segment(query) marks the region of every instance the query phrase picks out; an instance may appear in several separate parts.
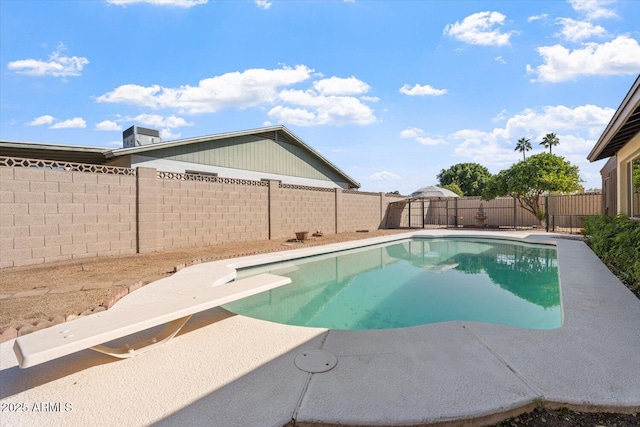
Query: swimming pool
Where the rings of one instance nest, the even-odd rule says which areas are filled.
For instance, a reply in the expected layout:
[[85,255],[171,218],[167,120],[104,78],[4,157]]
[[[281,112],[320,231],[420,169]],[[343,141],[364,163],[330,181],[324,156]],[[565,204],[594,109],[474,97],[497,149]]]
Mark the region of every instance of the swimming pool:
[[562,326],[562,311],[556,249],[552,246],[505,240],[480,238],[415,238],[238,270],[237,279],[265,272],[291,277],[292,284],[225,305],[225,309],[235,313],[264,320],[292,325],[352,330],[397,328],[449,321],[473,321],[502,324],[533,329],[554,329]]

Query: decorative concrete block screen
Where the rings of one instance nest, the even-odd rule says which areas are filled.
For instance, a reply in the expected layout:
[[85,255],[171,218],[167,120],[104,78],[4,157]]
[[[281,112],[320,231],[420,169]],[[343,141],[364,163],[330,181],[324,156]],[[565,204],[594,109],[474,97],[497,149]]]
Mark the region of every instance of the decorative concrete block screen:
[[379,228],[384,223],[388,202],[399,199],[379,193],[362,193],[346,190],[287,185],[276,181],[255,181],[186,174],[162,172],[149,168],[128,168],[0,157],[0,268],[84,257],[162,251],[228,242],[294,238],[297,231],[321,231],[326,234]]

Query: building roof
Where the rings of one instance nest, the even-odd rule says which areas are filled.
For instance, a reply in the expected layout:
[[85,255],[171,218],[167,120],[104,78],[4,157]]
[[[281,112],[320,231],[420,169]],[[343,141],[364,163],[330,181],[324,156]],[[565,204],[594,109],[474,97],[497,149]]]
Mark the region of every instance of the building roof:
[[65,145],[15,142],[9,141],[0,141],[0,155],[10,157],[21,157],[83,163],[102,164],[107,160],[127,155],[149,153],[156,150],[173,147],[209,142],[213,142],[241,136],[254,135],[287,142],[299,146],[332,170],[339,176],[352,188],[359,188],[360,184],[303,141],[283,125],[269,127],[190,138],[126,148],[111,149],[111,148],[73,146]]
[[336,166],[314,149],[307,145],[297,136],[283,125],[275,126],[218,134],[204,136],[164,142],[133,147],[109,150],[105,155],[107,159],[127,155],[148,153],[166,148],[197,144],[199,143],[220,141],[241,136],[253,135],[290,143],[298,146],[302,148],[319,160],[343,179],[352,188],[359,188],[360,184]]
[[588,156],[587,159],[592,162],[613,156],[635,136],[640,130],[640,74],[633,84],[611,120]]
[[51,160],[55,161],[94,164],[103,164],[105,161],[105,153],[111,150],[110,148],[79,146],[28,142],[6,141],[0,141],[0,156],[9,157],[28,158],[42,160]]

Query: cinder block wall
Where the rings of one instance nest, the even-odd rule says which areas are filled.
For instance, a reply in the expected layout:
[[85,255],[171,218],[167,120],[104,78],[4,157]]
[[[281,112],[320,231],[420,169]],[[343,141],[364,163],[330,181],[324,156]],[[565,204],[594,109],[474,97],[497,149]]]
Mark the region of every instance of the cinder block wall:
[[334,234],[336,230],[336,208],[335,204],[336,192],[341,190],[287,185],[281,185],[276,181],[270,181],[272,197],[270,201],[271,211],[271,238],[295,238],[295,232],[307,231],[311,234],[318,231],[328,234]]
[[343,191],[341,195],[341,208],[338,212],[338,232],[344,232],[362,230],[374,230],[381,227],[386,209],[385,196],[380,193],[361,193],[353,191]]
[[[143,253],[240,241],[294,238],[297,231],[321,231],[326,234],[384,227],[387,203],[394,200],[380,193],[358,193],[346,190],[284,185],[277,181],[253,181],[229,179],[201,179],[183,174],[161,173],[151,168],[130,169],[102,166],[34,161],[3,158],[4,166],[0,166],[0,268],[93,256]],[[13,162],[22,166],[5,166]]]
[[136,253],[136,204],[135,177],[100,173],[0,166],[0,268],[92,256]]
[[159,178],[157,185],[158,190],[157,201],[157,243],[156,250],[164,250],[207,245],[236,241],[252,241],[268,239],[268,186],[266,182],[248,181],[244,184],[232,183],[189,181]]

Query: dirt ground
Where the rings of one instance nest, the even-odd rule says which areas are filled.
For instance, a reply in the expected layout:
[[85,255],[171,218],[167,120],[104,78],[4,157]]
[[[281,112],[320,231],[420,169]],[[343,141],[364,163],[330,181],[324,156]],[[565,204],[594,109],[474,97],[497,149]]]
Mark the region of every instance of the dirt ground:
[[636,427],[640,426],[640,415],[636,414],[591,413],[570,411],[566,409],[552,410],[540,408],[533,411],[504,421],[495,425],[495,427]]
[[[18,329],[26,325],[32,325],[73,314],[78,314],[94,309],[119,290],[140,281],[145,284],[172,274],[177,265],[228,258],[366,238],[398,233],[406,230],[374,230],[367,232],[345,233],[320,237],[311,237],[307,242],[294,242],[279,240],[223,244],[214,246],[157,253],[79,259],[46,264],[0,269],[0,330],[11,327]],[[551,410],[541,408],[501,422],[494,427],[640,427],[640,414],[630,414],[590,413],[571,411],[565,409]],[[28,291],[44,291],[44,289],[55,291],[40,295],[13,297],[16,293]]]

